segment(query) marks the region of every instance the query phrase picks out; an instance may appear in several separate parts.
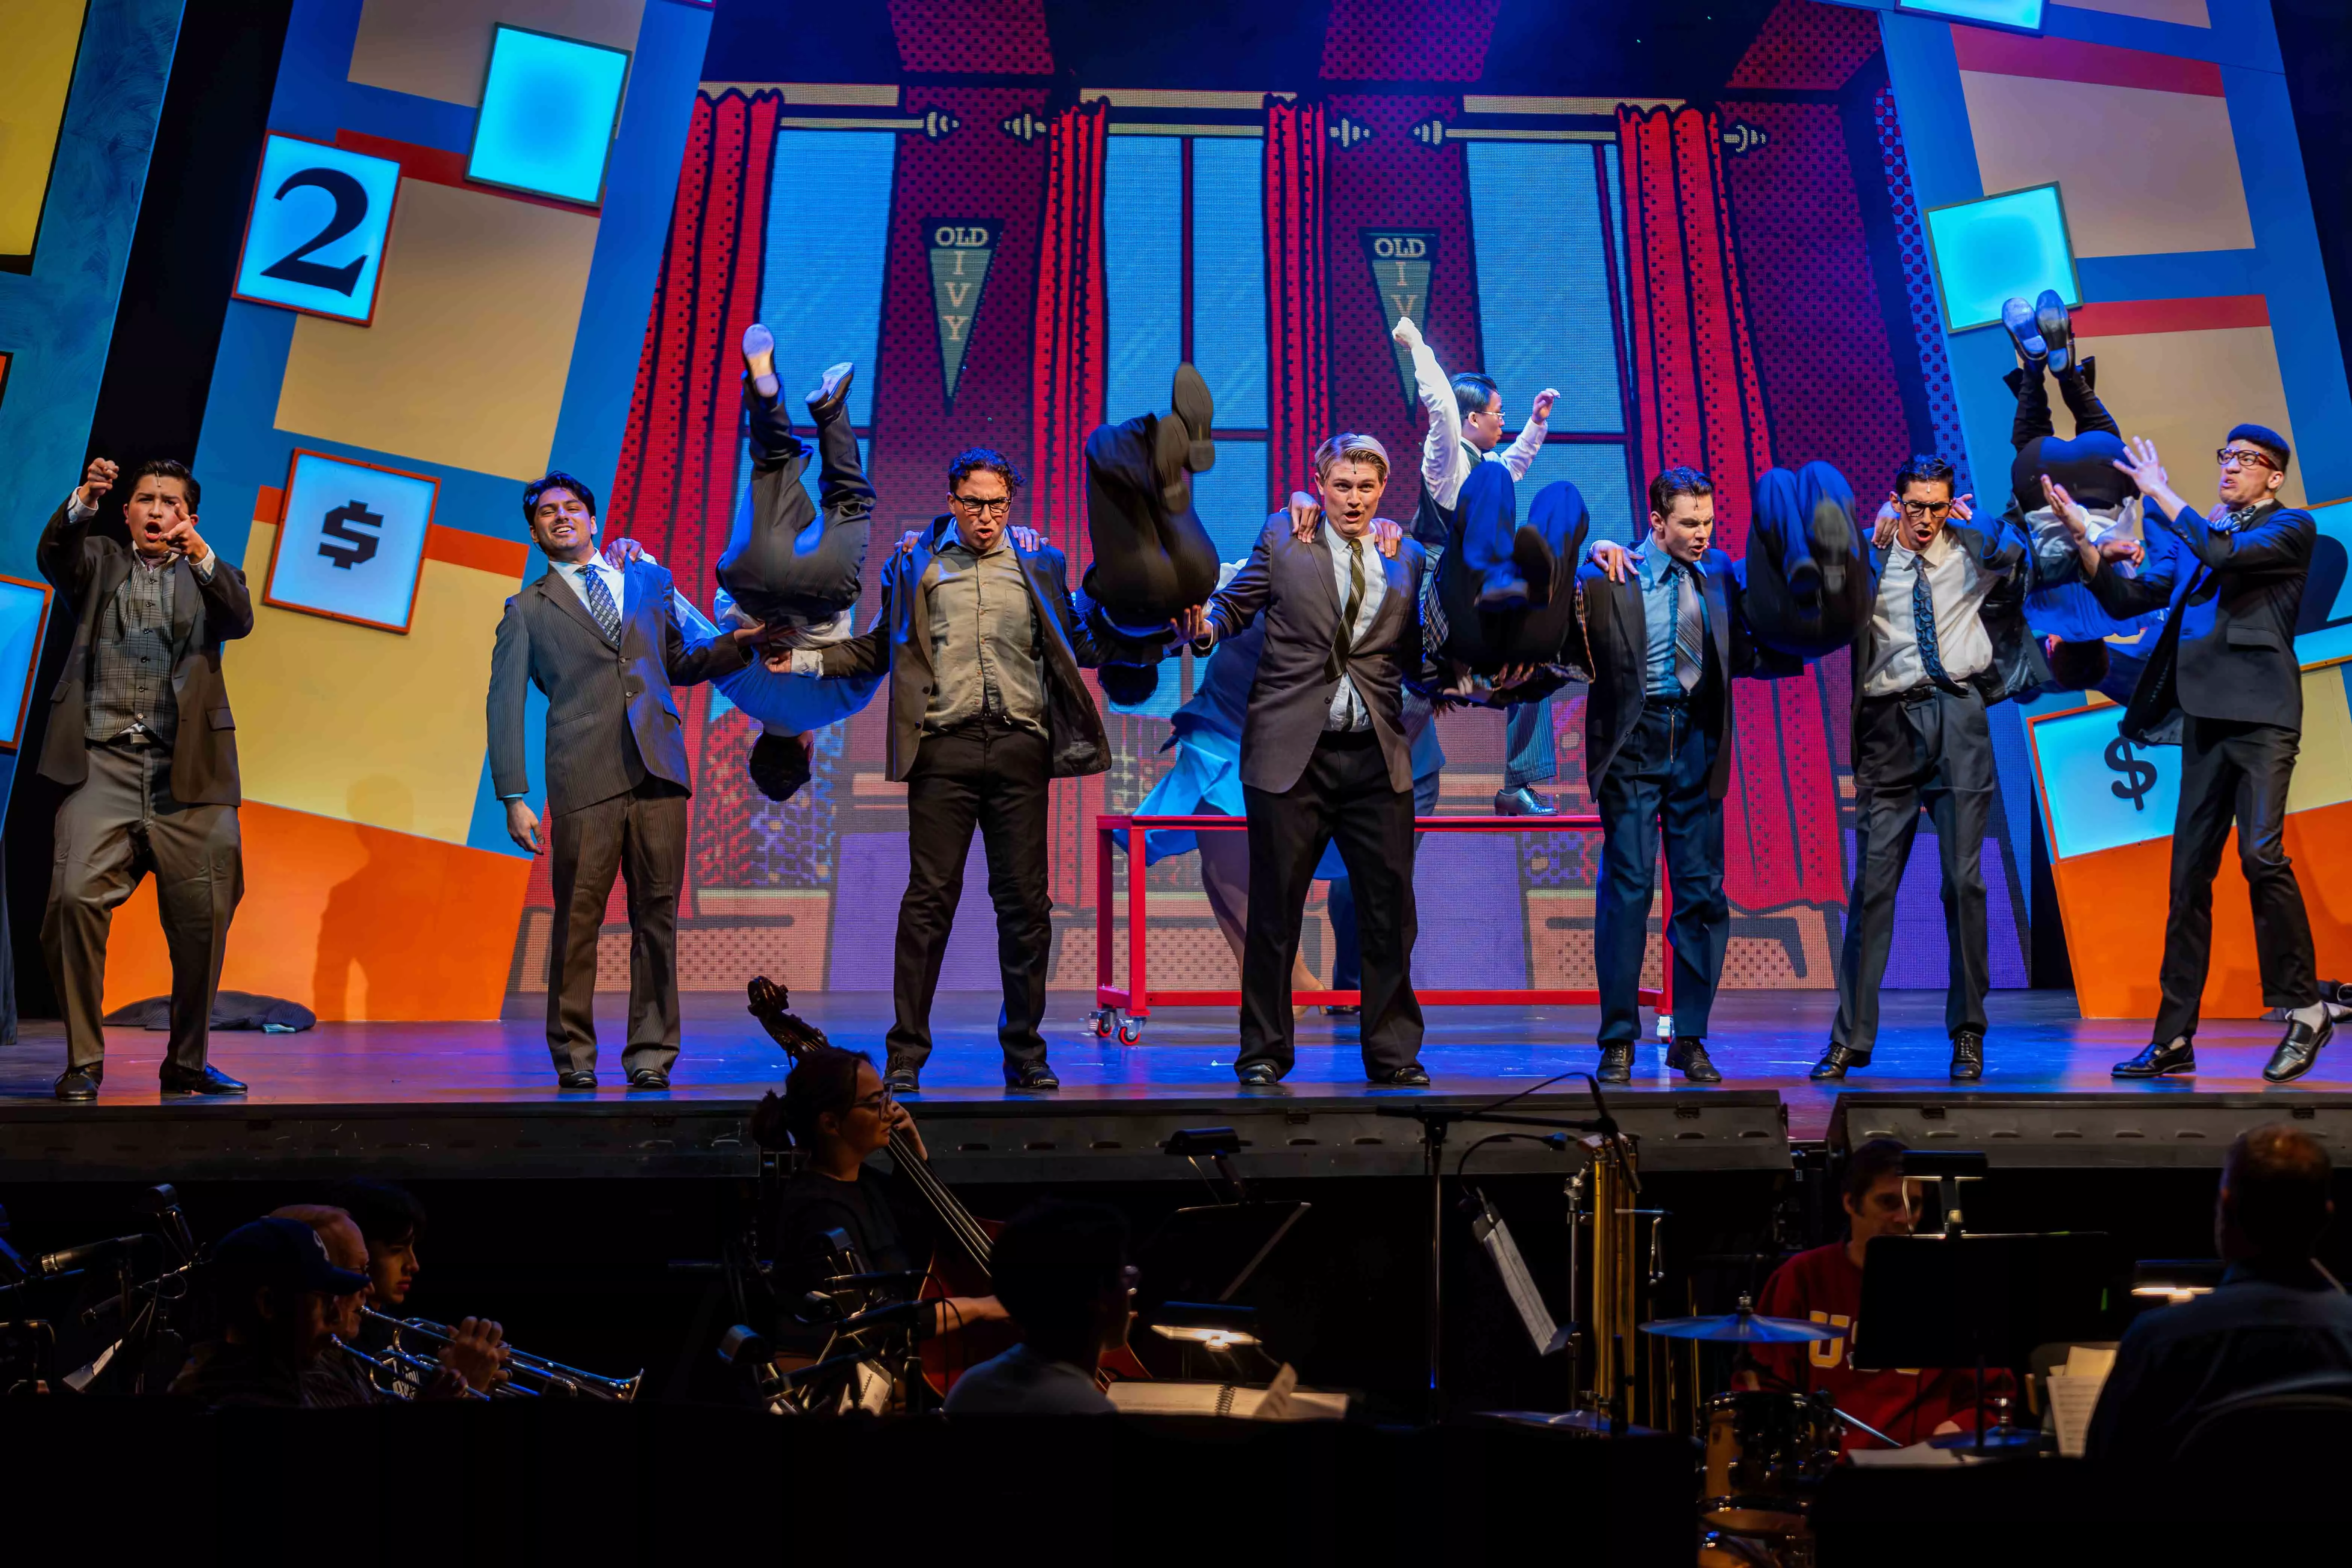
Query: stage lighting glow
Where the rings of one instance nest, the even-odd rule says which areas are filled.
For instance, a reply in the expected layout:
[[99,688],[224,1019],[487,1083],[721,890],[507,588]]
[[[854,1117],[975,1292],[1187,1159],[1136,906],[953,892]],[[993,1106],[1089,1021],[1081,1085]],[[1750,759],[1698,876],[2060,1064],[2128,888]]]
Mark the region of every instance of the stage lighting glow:
[[467,170],[470,180],[590,205],[601,201],[604,174],[631,58],[626,51],[501,25],[495,28],[492,52]]
[[1924,14],[1979,24],[2040,32],[2042,26],[2043,0],[1896,0],[1898,12]]
[[1931,209],[1927,214],[1939,289],[1948,329],[1956,331],[1999,323],[2002,302],[2012,296],[2032,300],[2042,289],[2055,289],[2069,307],[2083,303],[2059,187],[2051,184]]

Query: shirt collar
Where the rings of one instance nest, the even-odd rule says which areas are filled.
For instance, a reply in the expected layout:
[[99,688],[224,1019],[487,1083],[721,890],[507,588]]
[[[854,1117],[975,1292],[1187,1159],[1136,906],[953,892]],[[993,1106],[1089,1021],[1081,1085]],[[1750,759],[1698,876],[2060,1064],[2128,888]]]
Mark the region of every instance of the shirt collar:
[[[1349,541],[1348,537],[1340,532],[1327,518],[1323,524],[1325,542],[1336,557],[1344,555]],[[1368,545],[1372,542],[1368,531],[1356,537],[1357,542]]]
[[[1633,555],[1643,588],[1654,588],[1664,582],[1667,571],[1675,565],[1685,564],[1676,561],[1668,551],[1657,544],[1653,534]],[[1696,582],[1704,582],[1704,570],[1699,563],[1687,563]]]
[[950,517],[947,538],[942,542],[942,548],[954,548],[972,556],[975,560],[987,558],[1013,548],[1009,529],[1000,531],[993,545],[985,552],[975,550],[963,537],[960,524]]

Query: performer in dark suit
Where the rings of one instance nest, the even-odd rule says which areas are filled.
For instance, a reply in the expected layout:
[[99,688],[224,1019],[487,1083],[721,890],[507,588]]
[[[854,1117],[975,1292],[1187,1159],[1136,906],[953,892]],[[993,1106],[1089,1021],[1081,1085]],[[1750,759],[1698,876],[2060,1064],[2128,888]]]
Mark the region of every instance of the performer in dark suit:
[[[761,626],[747,625],[709,641],[688,641],[675,618],[671,574],[646,558],[618,568],[598,558],[594,492],[571,475],[553,473],[526,488],[522,506],[531,533],[551,566],[507,604],[496,637],[487,709],[492,775],[513,841],[534,855],[551,849],[555,913],[550,938],[547,1034],[561,1089],[593,1090],[596,1051],[593,1012],[598,937],[616,870],[626,887],[632,937],[628,1037],[623,1060],[631,1089],[667,1089],[680,1042],[674,921],[684,872],[690,783],[680,718],[671,690],[741,669]],[[526,686],[537,686],[549,699],[545,737],[548,834],[529,804],[524,726]]]
[[983,836],[997,919],[1003,1004],[999,1027],[1007,1086],[1034,1091],[1058,1089],[1040,1031],[1053,935],[1047,857],[1049,781],[1106,771],[1110,759],[1101,717],[1077,670],[1097,665],[1100,652],[1067,588],[1066,557],[1052,546],[1021,547],[1005,527],[1020,474],[1002,453],[975,447],[954,458],[948,472],[950,514],[938,518],[912,549],[895,552],[883,571],[881,611],[869,631],[850,640],[791,653],[790,672],[835,679],[890,674],[887,777],[908,784],[909,878],[899,912],[887,1083],[893,1093],[915,1093],[931,1047],[929,1017],[975,823]]
[[1601,999],[1600,1079],[1627,1084],[1640,1024],[1637,994],[1662,831],[1672,889],[1673,1040],[1666,1064],[1696,1084],[1722,1081],[1704,1046],[1727,939],[1722,801],[1728,784],[1732,678],[1793,673],[1795,661],[1760,662],[1743,615],[1740,586],[1726,552],[1711,547],[1715,497],[1711,479],[1696,469],[1677,466],[1656,476],[1649,486],[1650,535],[1637,552],[1604,541],[1592,544],[1576,590],[1592,676],[1586,706],[1588,781],[1602,820],[1603,851],[1596,902],[1595,958]]
[[1987,707],[2009,697],[2029,695],[2049,679],[2039,644],[2024,626],[2025,594],[2074,574],[2073,552],[2061,538],[2045,539],[2049,561],[2037,561],[2034,543],[2014,519],[1975,520],[1966,496],[1955,496],[1953,466],[1937,456],[1916,456],[1900,470],[1864,555],[1872,611],[1853,640],[1853,743],[1856,796],[1854,874],[1839,973],[1840,1006],[1829,1045],[1810,1076],[1834,1080],[1871,1060],[1878,1025],[1880,991],[1894,937],[1895,901],[1923,808],[1936,826],[1949,958],[1947,1016],[1951,1077],[1967,1081],[1981,1076],[1990,960],[1981,851],[1995,792],[1995,765]]
[[2280,501],[2291,451],[2277,432],[2250,423],[2233,427],[2221,450],[2220,506],[2202,517],[2174,491],[2153,443],[2133,439],[2126,469],[2180,548],[2148,554],[2137,576],[2120,565],[2131,546],[2091,547],[2092,521],[2063,489],[2053,487],[2052,503],[2075,535],[2094,595],[2119,618],[2166,606],[2170,611],[2122,719],[2121,733],[2137,744],[2179,743],[2182,771],[2172,844],[2170,904],[2160,977],[2162,1001],[2148,1047],[2113,1070],[2119,1078],[2194,1071],[2193,1039],[2210,956],[2211,885],[2234,819],[2242,869],[2248,884],[2265,1005],[2290,1011],[2284,1033],[2263,1074],[2275,1083],[2304,1075],[2333,1035],[2317,984],[2313,939],[2302,896],[2284,845],[2284,823],[2302,722],[2302,680],[2293,642],[2317,531],[2310,513]]
[[1308,541],[1297,540],[1287,510],[1270,518],[1244,569],[1190,619],[1202,651],[1265,618],[1265,638],[1243,725],[1240,768],[1248,825],[1250,886],[1236,1068],[1243,1084],[1274,1084],[1291,1068],[1295,1053],[1289,984],[1307,896],[1324,847],[1336,839],[1355,891],[1363,963],[1360,1035],[1368,1079],[1380,1084],[1424,1087],[1430,1079],[1417,1060],[1423,1020],[1409,978],[1416,921],[1412,878],[1413,767],[1402,714],[1402,684],[1430,679],[1420,605],[1427,557],[1409,540],[1391,561],[1376,549],[1370,532],[1390,470],[1386,451],[1370,436],[1337,435],[1315,454],[1325,525]]
[[152,460],[132,471],[125,512],[131,545],[89,536],[89,528],[119,474],[115,463],[99,458],[46,525],[36,550],[38,568],[76,616],[74,637],[52,704],[39,773],[73,789],[57,814],[55,870],[40,938],[66,1026],[68,1060],[54,1089],[60,1100],[94,1100],[103,1073],[102,988],[110,917],[152,867],[173,971],[170,1041],[160,1080],[164,1094],[236,1095],[247,1087],[207,1065],[209,1015],[242,882],[235,723],[222,676],[223,643],[249,634],[254,616],[242,573],[219,560],[195,530],[201,487],[181,463]]

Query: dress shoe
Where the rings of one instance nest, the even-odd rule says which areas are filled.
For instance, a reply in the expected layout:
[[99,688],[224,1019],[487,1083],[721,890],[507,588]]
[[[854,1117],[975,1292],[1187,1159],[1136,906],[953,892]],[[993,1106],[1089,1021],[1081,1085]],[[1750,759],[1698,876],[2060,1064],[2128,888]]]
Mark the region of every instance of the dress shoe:
[[1328,1016],[1360,1016],[1361,1013],[1361,1005],[1335,1004],[1326,1005],[1322,1011]]
[[1667,1068],[1682,1073],[1687,1081],[1699,1084],[1714,1084],[1722,1082],[1722,1074],[1711,1062],[1701,1038],[1695,1037],[1677,1037],[1669,1048],[1665,1059]]
[[247,1085],[227,1076],[208,1065],[193,1071],[167,1066],[162,1071],[160,1082],[162,1092],[166,1095],[213,1096],[238,1096],[247,1093]]
[[1417,1061],[1393,1069],[1368,1072],[1367,1077],[1369,1082],[1376,1086],[1388,1087],[1427,1088],[1432,1080],[1426,1071]]
[[889,1065],[883,1080],[885,1089],[895,1098],[919,1094],[919,1070],[915,1066],[903,1062]]
[[68,1068],[55,1082],[56,1099],[69,1101],[92,1101],[98,1098],[100,1076],[96,1069]]
[[1614,1085],[1631,1085],[1633,1047],[1629,1043],[1616,1043],[1603,1046],[1596,1076],[1599,1081]]
[[558,1086],[560,1090],[578,1090],[593,1091],[597,1087],[597,1080],[593,1069],[567,1068],[558,1071]]
[[628,1071],[626,1088],[631,1090],[651,1090],[667,1091],[670,1087],[670,1079],[667,1070],[659,1068],[640,1068]]
[[2334,1023],[2324,1016],[2316,1028],[2291,1016],[2288,1021],[2285,1033],[2263,1071],[2263,1077],[2270,1082],[2285,1082],[2300,1077],[2315,1064],[2320,1052],[2332,1038]]
[[1172,384],[1171,413],[1156,418],[1153,434],[1153,465],[1163,505],[1171,513],[1183,511],[1192,505],[1192,476],[1213,466],[1214,447],[1211,434],[1213,404],[1204,380],[1191,363],[1180,363]]
[[1530,591],[1525,580],[1498,573],[1489,577],[1475,599],[1475,608],[1482,613],[1496,614],[1527,609],[1530,602]]
[[1843,1080],[1850,1068],[1866,1068],[1870,1063],[1871,1052],[1858,1051],[1846,1045],[1832,1043],[1808,1075],[1812,1080]]
[[2038,334],[2047,347],[2049,370],[2053,374],[2063,374],[2074,362],[2070,317],[2062,297],[2053,289],[2040,292],[2035,304],[2035,319]]
[[1983,1037],[1979,1031],[1964,1030],[1951,1037],[1952,1054],[1949,1068],[1949,1077],[1955,1080],[1969,1081],[1980,1079],[1983,1071]]
[[1512,552],[1514,565],[1527,584],[1528,602],[1533,608],[1548,605],[1557,569],[1555,557],[1543,535],[1532,526],[1521,525],[1515,533]]
[[1006,1086],[1010,1089],[1026,1091],[1057,1090],[1061,1086],[1060,1081],[1046,1061],[1041,1058],[1008,1068],[1005,1074]]
[[2001,321],[2029,374],[2037,372],[2047,360],[2049,346],[2040,334],[2035,306],[2022,298],[2013,297],[2005,300],[2001,308]]
[[1550,796],[1538,794],[1530,785],[1499,791],[1495,799],[1496,815],[1508,816],[1550,816],[1558,815],[1558,805]]
[[774,343],[772,331],[761,323],[754,322],[746,329],[740,342],[748,375],[761,398],[773,400],[780,391],[780,383],[774,374],[773,358]]
[[845,362],[830,366],[824,374],[819,386],[808,394],[805,399],[813,417],[828,416],[844,403],[855,374],[855,362]]
[[1258,1061],[1242,1065],[1237,1068],[1237,1079],[1244,1087],[1271,1087],[1279,1082],[1280,1073],[1272,1062]]
[[2115,1066],[2110,1076],[2119,1079],[2146,1079],[2178,1073],[2192,1073],[2196,1070],[2193,1050],[2193,1037],[2183,1035],[2167,1043],[2151,1042],[2134,1057]]

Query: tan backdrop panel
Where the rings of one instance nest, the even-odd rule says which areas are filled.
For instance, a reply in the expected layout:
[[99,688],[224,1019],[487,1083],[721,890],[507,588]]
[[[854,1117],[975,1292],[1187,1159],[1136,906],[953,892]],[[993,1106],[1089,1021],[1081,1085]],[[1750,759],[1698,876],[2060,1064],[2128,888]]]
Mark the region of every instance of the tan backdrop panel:
[[365,328],[305,315],[298,320],[275,418],[279,429],[525,481],[545,472],[599,226],[594,216],[410,178],[402,180],[374,323]]
[[2074,249],[2078,257],[2150,254],[2252,247],[2253,237],[2225,100],[2220,97],[1963,71],[1961,77],[1984,191],[1997,193],[2058,181],[2061,185]]
[[2207,0],[2065,0],[2072,8],[2199,27],[2210,27]]
[[[2271,426],[2293,444],[2294,439],[2269,326],[2084,338],[2084,350],[2096,357],[2098,387],[2125,434],[2156,441],[2174,487],[2185,500],[2200,506],[2212,504],[2217,476],[2211,455],[2235,423],[2249,421]],[[2289,502],[2300,505],[2304,500],[2300,464],[2292,464],[2284,490]]]
[[500,23],[625,49],[634,49],[646,0],[366,0],[359,26],[348,79],[355,82],[478,108],[487,72],[493,26]]

